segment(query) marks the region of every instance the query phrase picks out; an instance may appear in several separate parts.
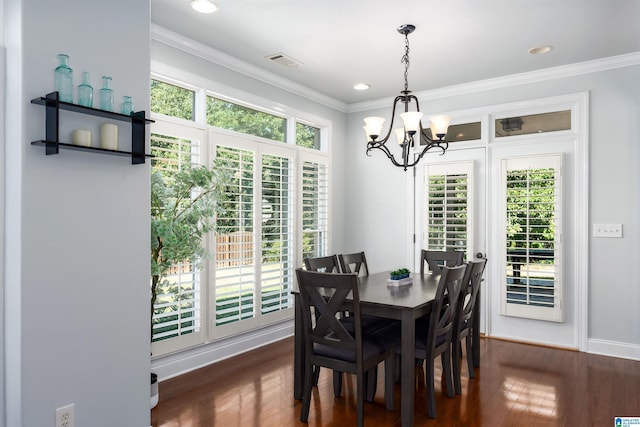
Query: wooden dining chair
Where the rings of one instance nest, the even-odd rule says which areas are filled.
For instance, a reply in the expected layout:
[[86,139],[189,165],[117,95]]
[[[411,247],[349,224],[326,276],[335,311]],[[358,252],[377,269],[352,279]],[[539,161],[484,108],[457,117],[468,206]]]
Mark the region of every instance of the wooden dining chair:
[[476,262],[471,261],[467,263],[467,267],[463,284],[458,301],[456,320],[454,327],[452,355],[453,359],[453,371],[454,387],[456,394],[461,394],[461,346],[462,340],[465,340],[466,346],[466,354],[469,377],[474,379],[475,375],[472,354],[472,327],[474,312],[478,304],[478,297],[480,285],[487,261],[485,258],[480,261]]
[[341,269],[343,273],[350,273],[354,272],[360,276],[369,276],[369,271],[365,254],[364,252],[357,252],[359,253],[343,254],[339,254],[338,257]]
[[[379,363],[385,362],[385,401],[387,410],[393,410],[394,365],[393,348],[395,341],[384,336],[373,336],[364,334],[361,325],[361,317],[357,276],[353,274],[330,274],[303,270],[299,268],[296,272],[300,293],[301,311],[304,334],[304,380],[302,406],[300,418],[301,422],[307,422],[309,414],[314,367],[325,367],[341,372],[356,374],[357,426],[362,427],[364,422],[365,373],[377,367]],[[354,332],[350,333],[336,315],[339,310],[349,305],[355,326]]]
[[427,400],[427,413],[430,418],[437,418],[434,383],[435,381],[434,366],[436,358],[440,355],[447,392],[447,397],[455,397],[452,375],[452,342],[454,326],[457,312],[456,308],[463,282],[467,265],[462,265],[455,267],[443,267],[441,275],[429,316],[416,322],[416,358],[425,360],[425,380]]
[[441,274],[443,266],[452,267],[462,265],[464,253],[460,251],[436,251],[423,249],[421,252],[420,273],[424,274],[425,261],[428,264],[429,270],[436,274]]
[[309,258],[305,258],[304,261],[305,268],[309,271],[323,272],[330,273],[339,273],[341,272],[339,263],[337,255],[331,255],[329,256],[317,257]]

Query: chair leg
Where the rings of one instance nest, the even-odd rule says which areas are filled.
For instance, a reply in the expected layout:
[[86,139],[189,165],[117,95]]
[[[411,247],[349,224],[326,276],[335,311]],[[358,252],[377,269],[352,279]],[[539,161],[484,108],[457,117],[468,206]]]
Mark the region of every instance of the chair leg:
[[365,373],[365,385],[366,393],[365,400],[368,402],[374,402],[375,396],[377,389],[377,376],[378,370],[376,366]]
[[452,365],[453,373],[454,389],[456,394],[461,394],[461,348],[460,341],[454,341],[453,343],[452,356],[453,360]]
[[334,370],[333,373],[333,382],[334,396],[338,398],[341,394],[343,375],[343,373],[339,371]]
[[450,346],[448,350],[441,354],[441,358],[443,369],[443,374],[445,375],[445,379],[447,392],[447,397],[451,398],[455,397],[455,393],[452,379],[451,354]]
[[312,384],[313,386],[317,386],[319,378],[321,368],[318,366],[313,366]]
[[301,410],[300,421],[306,423],[308,420],[310,407],[311,393],[313,385],[311,381],[314,375],[314,366],[308,363],[305,367],[303,392]]
[[473,361],[472,350],[472,337],[470,333],[466,338],[466,353],[468,369],[470,378],[475,378],[475,373]]
[[434,384],[435,379],[433,358],[427,358],[425,361],[426,367],[425,372],[426,380],[426,384],[427,412],[429,417],[435,419],[437,418],[436,409],[435,391]]
[[365,375],[368,374],[364,372],[360,372],[356,374],[357,378],[357,390],[356,394],[357,398],[357,427],[364,427],[364,399],[366,391],[365,388]]

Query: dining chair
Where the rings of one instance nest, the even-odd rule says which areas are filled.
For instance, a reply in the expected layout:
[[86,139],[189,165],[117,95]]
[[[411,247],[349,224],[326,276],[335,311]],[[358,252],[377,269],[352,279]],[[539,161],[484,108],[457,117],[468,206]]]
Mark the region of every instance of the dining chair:
[[[355,273],[359,276],[369,276],[369,269],[366,259],[365,252],[358,252],[347,254],[339,254],[338,257],[341,269],[343,273]],[[361,315],[362,328],[368,333],[374,333],[393,325],[400,324],[398,320],[379,317],[371,315]],[[367,373],[367,388],[366,401],[372,401],[376,393],[377,375],[377,367]],[[334,386],[339,396],[342,385],[342,375],[338,374],[340,376],[334,378]],[[345,319],[345,323],[349,321]]]
[[339,273],[341,272],[337,255],[332,255],[328,256],[309,258],[305,258],[304,261],[305,268],[309,271],[323,272],[330,273]]
[[359,275],[365,276],[369,276],[369,271],[366,259],[365,252],[357,252],[359,253],[343,254],[338,254],[339,262],[340,266],[343,273],[351,273],[353,272]]
[[462,349],[461,344],[463,339],[465,340],[466,354],[469,377],[474,379],[475,375],[472,357],[472,321],[477,304],[480,285],[487,261],[486,258],[476,262],[471,261],[467,263],[467,267],[463,284],[458,301],[456,320],[454,327],[452,355],[454,387],[456,394],[461,394],[461,355]]
[[[451,398],[455,396],[455,392],[452,377],[452,339],[456,313],[456,308],[466,269],[466,264],[454,267],[443,267],[441,276],[437,286],[435,297],[429,315],[420,319],[416,323],[415,340],[416,344],[415,351],[416,358],[425,360],[425,380],[427,400],[427,413],[430,418],[437,418],[434,382],[435,382],[434,366],[436,358],[440,356],[447,389],[447,396]],[[395,351],[400,352],[397,346]]]
[[[341,372],[356,374],[357,426],[362,427],[364,422],[365,375],[367,371],[377,367],[381,362],[385,362],[385,402],[387,410],[393,410],[394,364],[393,347],[396,341],[385,336],[375,336],[364,334],[361,325],[361,317],[357,274],[331,274],[309,271],[298,268],[296,272],[300,293],[301,311],[304,334],[304,380],[302,406],[300,418],[301,422],[307,422],[309,414],[314,367],[325,367]],[[336,315],[346,305],[351,312],[355,326],[354,333],[350,333]]]
[[425,261],[428,265],[429,269],[435,274],[440,274],[443,266],[452,267],[462,265],[464,253],[461,251],[436,251],[423,249],[421,252],[420,273],[424,275],[424,269]]

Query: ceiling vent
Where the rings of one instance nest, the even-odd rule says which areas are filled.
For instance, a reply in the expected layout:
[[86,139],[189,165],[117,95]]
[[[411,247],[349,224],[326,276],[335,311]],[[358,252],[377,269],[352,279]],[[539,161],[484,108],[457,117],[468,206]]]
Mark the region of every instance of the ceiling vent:
[[284,66],[288,68],[298,68],[304,65],[304,64],[282,53],[278,53],[272,55],[266,56],[266,59]]

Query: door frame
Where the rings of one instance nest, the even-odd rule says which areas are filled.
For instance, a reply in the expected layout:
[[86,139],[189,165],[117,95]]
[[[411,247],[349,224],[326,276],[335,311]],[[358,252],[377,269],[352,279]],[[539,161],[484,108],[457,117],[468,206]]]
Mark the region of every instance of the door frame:
[[[486,191],[485,218],[489,219],[492,213],[490,206],[495,197],[489,185],[489,175],[493,170],[491,163],[492,148],[534,140],[536,135],[515,136],[495,138],[495,118],[557,111],[571,109],[571,131],[557,131],[558,137],[564,141],[570,136],[574,142],[573,151],[575,158],[574,171],[572,176],[574,192],[565,196],[572,198],[572,203],[575,208],[572,219],[574,230],[572,242],[573,256],[565,261],[573,263],[575,296],[573,321],[575,342],[570,345],[581,351],[587,351],[588,333],[588,303],[589,209],[589,92],[583,92],[558,96],[494,105],[448,113],[452,116],[452,124],[480,121],[482,126],[481,139],[476,141],[458,142],[450,146],[449,150],[463,150],[471,148],[484,147],[486,156],[485,187]],[[492,307],[491,288],[486,287],[482,316],[486,336],[492,336],[490,312],[500,307]],[[408,247],[409,259],[414,259],[414,254],[421,249],[416,225],[419,220],[414,196],[412,209],[408,209],[412,216],[413,232],[414,237]],[[486,221],[486,250],[495,252],[499,248],[489,238],[493,233],[491,221]],[[419,183],[414,172],[412,179],[408,179],[408,184],[415,197]],[[492,268],[488,268],[485,275],[487,281],[498,276],[495,262]],[[546,134],[544,140],[553,140],[552,134]],[[425,156],[422,162],[429,162],[429,157]]]

